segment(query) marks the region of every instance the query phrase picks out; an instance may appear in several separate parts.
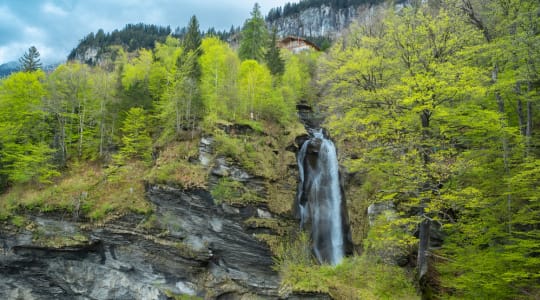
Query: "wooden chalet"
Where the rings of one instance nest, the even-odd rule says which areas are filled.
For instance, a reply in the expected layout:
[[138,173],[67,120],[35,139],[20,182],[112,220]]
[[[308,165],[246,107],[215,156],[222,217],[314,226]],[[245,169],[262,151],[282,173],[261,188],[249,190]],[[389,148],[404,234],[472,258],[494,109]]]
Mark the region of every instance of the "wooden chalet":
[[320,51],[319,47],[313,43],[303,38],[299,37],[287,36],[278,42],[278,46],[281,48],[287,49],[294,53],[298,53],[303,51],[310,50]]

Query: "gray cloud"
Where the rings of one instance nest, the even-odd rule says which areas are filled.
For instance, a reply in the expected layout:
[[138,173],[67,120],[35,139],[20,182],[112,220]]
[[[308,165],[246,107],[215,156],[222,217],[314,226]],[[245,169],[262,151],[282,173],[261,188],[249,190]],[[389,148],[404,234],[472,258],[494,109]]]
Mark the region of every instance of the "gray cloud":
[[289,0],[264,0],[260,1],[232,0],[100,0],[89,1],[85,0],[9,0],[0,5],[0,64],[19,59],[31,45],[36,46],[41,54],[42,62],[49,63],[63,61],[80,40],[89,33],[102,29],[106,32],[121,28],[130,23],[145,23],[165,26],[169,25],[173,28],[186,26],[191,16],[196,14],[202,30],[211,27],[218,29],[229,29],[231,25],[241,26],[249,16],[255,2],[260,3],[263,14],[267,13],[270,8],[281,6],[288,2],[298,2]]

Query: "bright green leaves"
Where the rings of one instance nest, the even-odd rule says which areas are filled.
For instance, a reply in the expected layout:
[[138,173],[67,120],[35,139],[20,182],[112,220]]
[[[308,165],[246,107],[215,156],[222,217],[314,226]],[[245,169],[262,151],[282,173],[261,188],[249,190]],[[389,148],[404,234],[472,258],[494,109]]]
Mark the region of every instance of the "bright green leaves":
[[258,120],[262,119],[273,120],[283,123],[287,122],[290,116],[289,112],[294,108],[286,107],[281,94],[273,88],[271,75],[267,67],[254,60],[247,60],[242,62],[240,68],[239,77],[240,97],[242,105],[241,110],[241,114],[245,119]]
[[151,161],[152,140],[149,135],[147,128],[148,124],[144,109],[136,107],[130,109],[127,113],[123,124],[121,130],[123,132],[122,141],[122,146],[116,159],[118,163],[122,163],[127,159],[139,159],[148,163]]
[[282,90],[283,96],[288,106],[294,106],[298,103],[313,103],[316,98],[313,80],[318,56],[318,54],[310,51],[297,54],[287,53],[284,73],[282,77]]
[[[494,6],[508,4],[505,15],[484,10],[472,12],[479,22],[483,22],[492,42],[486,44],[485,35],[469,17],[465,6],[458,10],[447,1],[436,4],[416,4],[397,11],[386,11],[355,27],[321,59],[320,83],[325,87],[323,104],[331,114],[327,121],[340,149],[341,159],[350,171],[362,174],[363,187],[353,199],[367,203],[393,201],[400,213],[371,228],[366,244],[373,249],[399,249],[400,242],[409,242],[410,232],[392,230],[392,220],[413,224],[418,223],[420,214],[442,224],[447,237],[438,255],[451,260],[436,265],[442,271],[443,283],[455,297],[477,299],[481,298],[506,299],[523,297],[528,294],[537,295],[538,288],[525,288],[535,284],[533,273],[538,273],[538,248],[534,246],[539,222],[538,188],[536,153],[530,145],[534,145],[536,126],[524,121],[536,118],[538,114],[528,108],[536,107],[538,90],[526,82],[538,74],[537,43],[538,35],[526,30],[539,19],[526,19],[527,11],[512,0],[488,4]],[[538,4],[526,0],[523,5],[532,11],[538,11]],[[520,134],[526,136],[526,128],[532,129],[531,138],[521,139]],[[481,9],[475,5],[485,1],[473,1],[471,10]],[[493,17],[500,22],[494,23],[486,17]],[[459,1],[464,6],[472,1]]]
[[219,118],[229,120],[236,120],[240,115],[240,104],[238,100],[238,76],[240,61],[234,52],[226,43],[221,41],[217,38],[205,38],[202,42],[201,46],[203,53],[200,58],[200,62],[202,71],[201,82],[201,87],[203,102],[207,112],[219,116]]
[[124,71],[122,77],[122,83],[125,89],[128,90],[134,87],[138,83],[145,83],[148,79],[148,74],[150,74],[150,70],[152,65],[153,60],[151,51],[142,49],[138,52],[139,56],[134,59],[131,63],[124,66]]
[[[38,182],[46,182],[53,176],[58,174],[51,162],[51,155],[53,151],[46,142],[49,137],[49,129],[45,121],[45,115],[42,110],[41,98],[46,96],[46,91],[43,85],[44,73],[40,71],[15,73],[0,82],[0,173],[6,177],[6,181],[17,183],[33,181]],[[7,184],[3,181],[2,185]]]

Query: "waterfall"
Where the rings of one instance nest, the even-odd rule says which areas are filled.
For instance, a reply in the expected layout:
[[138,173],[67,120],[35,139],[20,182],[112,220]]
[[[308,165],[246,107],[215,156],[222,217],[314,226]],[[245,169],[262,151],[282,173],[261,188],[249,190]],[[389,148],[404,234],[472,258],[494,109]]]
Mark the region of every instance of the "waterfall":
[[306,223],[311,223],[311,234],[314,252],[319,262],[336,265],[341,261],[344,255],[344,231],[342,226],[341,205],[342,198],[339,180],[338,164],[336,150],[332,141],[326,138],[320,129],[312,132],[312,138],[304,143],[298,153],[297,159],[299,171],[299,183],[297,195],[297,200],[300,217],[300,226],[304,227]]

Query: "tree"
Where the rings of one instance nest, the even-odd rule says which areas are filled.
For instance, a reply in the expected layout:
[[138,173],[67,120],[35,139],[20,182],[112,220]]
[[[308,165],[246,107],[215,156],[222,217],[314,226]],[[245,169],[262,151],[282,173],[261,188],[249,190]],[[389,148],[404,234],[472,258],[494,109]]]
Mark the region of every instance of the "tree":
[[272,75],[279,75],[283,74],[284,70],[284,61],[281,56],[280,49],[277,44],[277,29],[274,27],[265,57],[266,63]]
[[22,71],[26,72],[30,72],[35,71],[41,68],[42,65],[40,61],[40,54],[36,48],[35,46],[31,46],[28,50],[19,60],[20,64],[21,62],[21,67]]
[[97,157],[99,141],[97,137],[98,131],[96,124],[98,117],[101,98],[94,88],[94,82],[91,77],[92,70],[88,65],[77,63],[69,63],[60,66],[52,73],[48,79],[48,86],[50,93],[50,97],[45,97],[45,107],[54,119],[54,133],[55,131],[54,145],[58,152],[56,157],[57,163],[61,166],[65,166],[68,160],[72,158],[82,160]]
[[260,11],[260,6],[256,2],[251,13],[251,18],[245,21],[241,34],[241,38],[239,50],[239,57],[243,60],[253,59],[260,62],[264,60],[265,50],[267,45],[268,35],[265,23]]
[[267,67],[254,60],[245,60],[240,64],[239,79],[239,88],[241,104],[241,115],[244,119],[257,120],[265,119],[279,122],[283,124],[288,121],[294,107],[291,106],[287,107],[279,90],[276,90],[272,85],[272,77]]
[[[179,66],[188,63],[192,65],[188,70],[188,76],[198,81],[200,78],[201,73],[200,66],[197,59],[202,54],[201,47],[201,33],[199,29],[199,24],[197,19],[194,14],[190,19],[186,35],[184,37],[182,45],[183,47],[183,54],[180,58],[179,62]],[[187,62],[192,59],[194,61]]]
[[147,129],[147,118],[145,112],[145,110],[139,107],[132,107],[127,112],[121,130],[123,134],[122,139],[122,146],[116,158],[117,163],[122,163],[127,159],[139,159],[145,162],[151,162],[152,144],[152,140]]
[[187,31],[183,39],[182,47],[183,46],[185,52],[194,51],[200,51],[201,42],[202,38],[201,37],[201,33],[199,27],[199,22],[194,14],[190,19],[188,26]]
[[316,97],[315,93],[316,89],[314,89],[312,80],[314,75],[314,71],[311,67],[316,61],[317,54],[307,50],[306,52],[295,54],[288,52],[286,56],[286,62],[284,66],[284,71],[282,79],[282,90],[283,96],[288,104],[289,105],[294,107],[298,102],[313,103]]
[[203,54],[200,58],[200,62],[202,71],[201,84],[202,97],[207,114],[211,114],[219,118],[234,121],[238,115],[239,110],[238,91],[238,75],[240,63],[236,53],[224,42],[215,37],[210,37],[203,40],[202,44]]
[[23,72],[15,73],[0,82],[0,174],[8,183],[47,182],[52,177],[58,174],[51,162],[53,150],[47,145],[50,138],[48,125],[45,121],[46,115],[41,108],[41,99],[47,94],[42,82],[46,74],[39,70],[35,72]]

